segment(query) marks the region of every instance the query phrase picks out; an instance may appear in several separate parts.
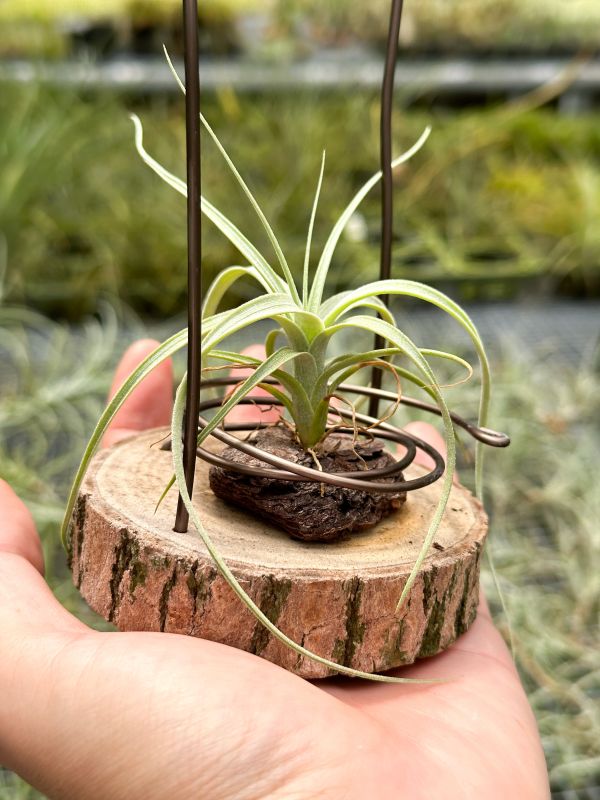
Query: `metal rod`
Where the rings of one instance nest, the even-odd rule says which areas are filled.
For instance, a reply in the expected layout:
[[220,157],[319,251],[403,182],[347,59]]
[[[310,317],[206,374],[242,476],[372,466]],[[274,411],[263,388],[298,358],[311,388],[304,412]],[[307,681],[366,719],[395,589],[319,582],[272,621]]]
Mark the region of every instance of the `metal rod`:
[[[260,423],[244,423],[224,424],[223,429],[217,428],[210,435],[225,444],[277,468],[276,470],[231,461],[202,447],[198,447],[198,456],[212,464],[229,470],[262,478],[281,480],[307,480],[343,488],[385,493],[394,493],[400,491],[411,491],[428,485],[436,481],[444,474],[445,461],[433,446],[409,433],[382,422],[377,429],[377,437],[395,441],[407,449],[406,455],[389,468],[370,471],[366,474],[361,471],[334,473],[315,469],[271,453],[231,435],[228,431],[255,430],[265,426]],[[417,448],[425,452],[434,461],[434,466],[429,472],[405,481],[402,476],[392,482],[373,481],[373,477],[398,475],[415,457]],[[354,432],[354,421],[371,423],[376,421],[366,415],[332,407],[332,411],[348,420],[347,431]],[[282,400],[269,397],[244,397],[239,404],[282,406]],[[200,412],[221,404],[218,398],[203,401],[200,405]],[[199,427],[204,428],[208,421],[199,415]],[[172,443],[168,441],[162,445],[162,449],[170,449]]]
[[[392,158],[392,128],[391,121],[395,68],[398,50],[398,41],[403,4],[403,0],[392,0],[388,33],[386,58],[381,93],[380,124],[380,166],[382,174],[381,193],[381,234],[380,257],[380,280],[390,279],[393,215],[393,180],[391,164]],[[376,389],[381,388],[382,372],[373,366],[371,377],[371,386]],[[375,394],[369,401],[369,416],[378,417],[378,398]],[[384,345],[384,340],[376,335],[374,349],[381,349]],[[387,306],[390,298],[384,295],[383,299]]]
[[[436,449],[405,431],[387,423],[380,421],[375,430],[372,425],[378,421],[372,417],[347,410],[331,407],[330,411],[348,421],[347,425],[336,424],[331,430],[343,430],[356,434],[356,421],[364,423],[370,427],[358,431],[359,436],[371,437],[375,432],[377,437],[394,441],[405,447],[406,453],[392,465],[378,470],[369,470],[367,475],[346,472],[332,473],[313,469],[267,452],[230,434],[242,431],[256,431],[274,424],[263,422],[223,422],[222,427],[213,430],[211,435],[218,440],[276,468],[264,468],[259,466],[234,462],[199,446],[196,455],[211,464],[252,476],[277,480],[310,480],[342,487],[388,492],[398,491],[410,491],[422,487],[439,479],[444,470],[444,461]],[[435,468],[421,477],[407,481],[402,478],[394,480],[394,487],[373,481],[374,478],[397,475],[414,460],[417,448],[425,452],[435,461]],[[486,428],[479,427],[450,412],[453,423],[466,430],[472,437],[489,446],[506,447],[511,443],[508,435]],[[340,384],[340,390],[369,397],[377,392],[382,400],[397,401],[395,393],[351,384]],[[240,405],[270,406],[282,406],[282,401],[276,398],[247,396],[240,401]],[[438,407],[424,401],[404,396],[399,401],[404,404],[440,415],[441,411]],[[202,388],[222,387],[237,383],[237,377],[230,376],[202,380]],[[202,415],[207,410],[221,405],[222,398],[217,397],[200,403],[199,428],[204,428],[208,422]],[[160,447],[164,450],[171,450],[171,441],[169,437]],[[264,382],[276,384],[276,378],[266,378]]]
[[[201,272],[200,267],[201,251],[200,208],[200,98],[198,20],[198,0],[183,0],[185,82],[186,88],[186,152],[187,174],[187,235],[188,257],[188,321],[187,382],[183,460],[186,485],[191,497],[195,476],[198,422],[200,397],[201,351]],[[177,533],[188,530],[189,515],[179,495],[174,529]]]
[[[449,414],[454,424],[469,433],[473,438],[482,443],[494,447],[501,448],[509,446],[511,442],[510,438],[507,434],[484,427],[479,427],[474,423],[468,421],[451,410]],[[337,387],[342,391],[370,397],[377,393],[378,399],[390,402],[397,402],[398,398],[396,393],[364,386],[344,383]],[[442,415],[441,409],[437,405],[418,399],[402,395],[399,400],[400,404],[405,405],[432,413],[438,416]],[[204,379],[201,384],[203,388],[211,388],[232,385],[238,382],[238,378],[233,376]],[[268,376],[261,382],[275,385],[279,385],[277,379]],[[378,436],[379,426],[372,429]],[[273,398],[269,398],[270,402],[274,402]],[[371,418],[371,422],[375,422],[375,418]]]

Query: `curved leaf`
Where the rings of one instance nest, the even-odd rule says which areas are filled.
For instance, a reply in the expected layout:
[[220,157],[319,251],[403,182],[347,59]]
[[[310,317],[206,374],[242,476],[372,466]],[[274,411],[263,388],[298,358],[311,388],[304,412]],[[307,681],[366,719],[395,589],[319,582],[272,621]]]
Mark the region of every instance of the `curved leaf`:
[[230,287],[238,280],[243,277],[250,277],[254,279],[269,293],[271,293],[271,289],[265,281],[260,273],[255,267],[232,266],[221,271],[212,282],[205,294],[202,310],[202,314],[207,317],[214,315],[223,297]]
[[380,319],[366,316],[355,316],[341,322],[329,329],[333,332],[346,328],[359,328],[377,334],[397,347],[416,365],[429,382],[443,419],[447,452],[446,469],[444,474],[441,495],[418,556],[402,591],[398,604],[398,609],[402,605],[431,546],[445,510],[452,486],[456,456],[454,431],[451,418],[436,377],[427,361],[411,339],[395,327]]
[[[288,392],[290,398],[293,398],[297,405],[310,408],[310,402],[304,386],[299,380],[289,373],[279,368],[272,370],[271,376],[279,382]],[[253,367],[259,367],[263,362],[263,360],[230,351],[216,350],[211,350],[211,357],[226,361],[231,364],[237,363]],[[285,406],[290,410],[292,410],[293,405]],[[298,356],[306,354],[303,353],[297,353]],[[267,389],[267,383],[263,386]]]
[[[404,378],[424,391],[434,400],[437,398],[431,386],[412,372],[406,369],[390,363],[387,365],[394,370],[400,378]],[[344,374],[335,378],[330,384],[332,392],[337,390],[340,384],[344,383],[358,371],[363,367],[356,365],[357,366],[348,368]],[[388,398],[391,400],[394,398]]]
[[273,372],[288,362],[301,355],[290,348],[285,347],[280,349],[260,364],[231,394],[219,408],[209,422],[198,434],[198,444],[199,446],[225,418],[230,411],[254,388]]
[[274,328],[267,333],[264,344],[265,352],[267,356],[274,352],[277,338],[281,335],[284,335],[284,330],[281,328]]
[[[300,304],[300,298],[292,275],[284,254],[268,220],[230,157],[214,131],[201,112],[200,119],[202,124],[212,139],[248,199],[268,236],[278,259],[285,277],[290,291],[295,300]],[[177,74],[166,47],[162,45],[170,69],[184,95],[186,91],[185,86]]]
[[376,349],[359,353],[345,354],[335,357],[329,360],[323,372],[323,376],[326,380],[340,370],[366,360],[371,360],[383,358],[396,355],[402,352],[396,347]]
[[320,172],[311,213],[308,230],[303,269],[303,277],[302,300],[304,306],[307,305],[309,292],[308,288],[309,278],[309,269],[310,253],[315,217],[321,190],[325,164],[325,151],[323,151]]
[[423,348],[419,348],[422,355],[426,357],[429,356],[453,362],[464,368],[466,375],[459,379],[451,382],[450,384],[440,384],[440,388],[452,388],[467,382],[473,375],[473,367],[468,361],[454,354],[444,351],[440,351],[435,349]]
[[126,379],[106,407],[99,420],[86,447],[71,488],[61,528],[61,538],[64,546],[67,546],[67,535],[72,513],[80,487],[92,457],[97,449],[103,436],[115,415],[127,398],[139,384],[155,367],[187,344],[187,329],[183,329],[160,345],[141,362]]
[[272,318],[277,319],[278,315],[295,312],[299,307],[293,302],[288,294],[274,294],[258,296],[235,309],[207,318],[204,324],[206,332],[203,336],[202,351],[204,355],[208,355],[213,347],[228,336],[253,323],[265,319]]
[[[201,210],[229,240],[249,261],[260,273],[265,283],[274,292],[289,292],[287,285],[273,269],[259,251],[231,221],[205,198],[201,196],[200,202]],[[140,120],[135,114],[130,115],[135,127],[135,143],[137,151],[146,164],[169,185],[181,194],[187,198],[187,187],[185,182],[173,175],[145,151],[143,143],[143,128]]]
[[[397,355],[401,352],[397,348],[385,348],[348,356],[343,356],[333,360],[327,367],[327,376],[332,379],[329,386],[329,392],[335,391],[338,387],[359,370],[365,368],[364,362]],[[425,391],[435,401],[435,394],[428,383],[407,369],[389,362],[389,364],[399,376],[404,378]],[[336,374],[343,370],[343,375]]]
[[207,121],[201,113],[200,118],[203,125],[216,145],[236,179],[238,183],[248,198],[262,225],[272,245],[280,264],[288,285],[291,294],[300,305],[300,298],[290,269],[284,254],[274,233],[268,221],[254,197],[215,133]]
[[[344,308],[342,315],[358,308],[370,308],[376,311],[380,316],[391,324],[395,326],[395,319],[392,313],[386,304],[380,298],[374,295],[354,301]],[[352,293],[352,289],[336,295],[331,299],[335,302],[327,301],[319,308],[319,314],[324,321],[325,325],[330,324],[326,320],[330,312],[336,304],[336,298],[343,296],[348,296]],[[335,319],[339,319],[340,315]]]
[[[332,257],[340,237],[349,220],[367,194],[378,182],[383,175],[380,170],[370,178],[357,193],[338,219],[324,247],[317,269],[309,297],[308,306],[309,310],[316,312],[321,303],[325,283]],[[419,151],[429,136],[432,129],[428,126],[414,145],[400,156],[392,161],[392,168],[396,167],[410,159],[415,153]]]
[[[371,283],[352,291],[342,293],[327,300],[327,312],[323,319],[326,326],[333,324],[347,308],[354,303],[358,303],[370,296],[387,295],[404,295],[425,301],[438,307],[458,321],[469,335],[477,352],[482,372],[478,420],[479,426],[485,427],[487,423],[491,390],[491,377],[489,364],[484,347],[476,327],[470,317],[461,307],[442,292],[419,282],[400,279],[390,279]],[[482,495],[483,447],[481,443],[477,441],[475,475],[476,493],[480,500]]]

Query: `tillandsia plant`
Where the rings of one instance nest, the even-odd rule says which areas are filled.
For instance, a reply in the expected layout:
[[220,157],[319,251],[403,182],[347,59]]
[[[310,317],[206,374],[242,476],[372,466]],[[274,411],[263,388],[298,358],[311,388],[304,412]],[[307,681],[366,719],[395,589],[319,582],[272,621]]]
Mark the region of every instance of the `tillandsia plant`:
[[[479,358],[481,373],[479,425],[485,427],[490,393],[490,377],[488,361],[479,334],[466,312],[442,292],[423,284],[407,280],[380,280],[327,297],[324,289],[331,261],[343,230],[367,193],[382,179],[381,171],[373,175],[360,189],[339,217],[326,241],[315,268],[311,270],[311,239],[325,164],[324,156],[311,213],[300,286],[296,284],[293,272],[265,215],[208,122],[201,116],[202,124],[215,144],[253,208],[273,247],[278,268],[218,209],[201,196],[201,211],[235,246],[249,264],[225,268],[212,283],[204,296],[202,318],[202,371],[212,371],[216,366],[234,365],[250,368],[250,375],[238,383],[198,435],[199,446],[257,386],[267,391],[281,404],[301,446],[316,455],[328,432],[328,416],[332,399],[340,396],[340,387],[352,374],[374,364],[419,387],[435,400],[444,424],[447,458],[440,497],[420,550],[397,604],[400,609],[433,542],[449,498],[455,469],[455,437],[450,413],[431,361],[442,358],[463,366],[469,378],[473,371],[468,363],[452,353],[420,348],[400,329],[381,297],[389,295],[409,296],[434,305],[453,317],[470,336]],[[227,583],[273,635],[299,653],[342,673],[390,682],[398,679],[364,673],[325,659],[292,641],[270,621],[239,584],[201,523],[201,515],[191,502],[184,475],[181,433],[184,414],[186,376],[177,389],[172,420],[172,452],[175,482],[196,529]],[[70,494],[62,529],[63,543],[68,544],[70,521],[78,491],[92,456],[115,413],[134,389],[157,365],[187,344],[186,328],[165,341],[132,372],[105,409],[85,451]],[[219,348],[224,339],[260,320],[272,320],[276,326],[266,337],[263,360]],[[344,355],[329,355],[333,336],[348,330],[380,336],[387,346]],[[231,310],[218,311],[228,289],[241,277],[252,278],[260,288],[260,295]],[[182,195],[187,195],[186,184],[153,159],[144,147],[142,124],[134,115],[136,148],[146,164]],[[411,148],[392,162],[393,168],[409,160],[423,145],[431,132],[428,127]],[[482,473],[481,446],[477,444],[476,487],[480,495]],[[395,358],[404,358],[408,366],[395,364]]]

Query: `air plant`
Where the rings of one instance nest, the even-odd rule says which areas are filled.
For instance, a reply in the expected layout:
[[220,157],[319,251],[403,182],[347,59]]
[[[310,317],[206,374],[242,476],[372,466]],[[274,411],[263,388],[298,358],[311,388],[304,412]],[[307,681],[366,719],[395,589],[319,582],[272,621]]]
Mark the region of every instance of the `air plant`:
[[[212,418],[198,434],[198,446],[222,423],[233,408],[258,386],[270,393],[280,404],[302,447],[318,456],[319,447],[328,433],[328,415],[333,397],[352,405],[341,393],[340,386],[353,374],[373,365],[393,373],[398,381],[409,381],[434,399],[444,424],[447,460],[440,498],[421,549],[399,599],[398,610],[404,602],[435,537],[451,491],[455,465],[455,437],[450,413],[431,361],[443,358],[466,369],[466,380],[473,373],[470,365],[455,354],[418,347],[398,326],[382,298],[389,295],[409,296],[436,306],[453,317],[471,337],[481,366],[479,426],[486,425],[490,391],[489,367],[484,348],[474,324],[464,310],[443,293],[424,284],[408,280],[380,280],[327,297],[325,289],[328,272],[342,231],[368,192],[381,180],[381,171],[373,175],[356,194],[333,226],[313,272],[311,268],[311,241],[326,160],[324,155],[310,217],[300,286],[264,213],[206,119],[201,115],[201,121],[252,206],[273,247],[277,268],[210,200],[201,196],[201,211],[235,246],[249,264],[224,268],[205,293],[202,315],[202,371],[229,364],[251,368],[252,372],[227,395]],[[172,421],[173,478],[198,533],[228,584],[271,633],[298,652],[342,673],[379,680],[397,680],[384,676],[370,675],[328,661],[292,641],[267,618],[239,584],[208,535],[187,490],[184,473],[181,434],[184,412],[186,381],[185,375],[176,392]],[[77,494],[90,460],[112,418],[129,395],[153,368],[187,344],[186,328],[165,341],[132,372],[105,409],[85,451],[70,494],[62,529],[63,543],[67,543],[70,520]],[[277,326],[266,335],[264,360],[220,348],[226,338],[261,320],[272,320]],[[386,346],[344,355],[329,355],[334,335],[349,330],[381,337]],[[144,162],[181,195],[187,196],[186,183],[166,170],[145,150],[141,121],[133,115],[136,147]],[[239,278],[251,278],[261,290],[256,297],[231,310],[220,311],[226,293]],[[406,162],[420,150],[431,132],[427,127],[416,143],[391,163],[394,168]],[[478,444],[476,471],[477,493],[481,493],[481,454]],[[405,359],[402,365],[394,363],[397,358]],[[382,420],[373,419],[372,429]]]

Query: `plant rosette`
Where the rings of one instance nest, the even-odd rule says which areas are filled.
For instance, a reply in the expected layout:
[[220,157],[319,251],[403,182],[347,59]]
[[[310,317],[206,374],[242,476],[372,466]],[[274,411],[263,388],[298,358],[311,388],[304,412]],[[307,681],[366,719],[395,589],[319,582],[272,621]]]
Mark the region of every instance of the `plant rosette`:
[[[75,582],[92,608],[124,630],[161,630],[203,637],[253,652],[305,677],[322,677],[336,673],[394,682],[402,679],[377,673],[442,651],[469,627],[476,615],[480,559],[488,522],[480,501],[454,482],[455,438],[452,418],[433,365],[441,359],[455,363],[470,379],[473,369],[455,354],[419,347],[400,329],[381,297],[406,296],[432,304],[451,315],[470,337],[479,359],[481,378],[479,426],[486,426],[490,392],[490,368],[480,336],[466,312],[446,295],[426,285],[408,280],[380,280],[326,297],[327,272],[342,232],[365,196],[382,178],[378,172],[362,186],[336,222],[312,270],[311,239],[325,165],[324,155],[311,212],[300,287],[265,215],[207,121],[201,122],[251,204],[272,245],[277,267],[218,209],[201,196],[201,211],[229,240],[249,263],[224,269],[205,292],[202,315],[202,376],[208,386],[220,370],[245,368],[245,374],[211,404],[215,412],[199,426],[198,448],[252,466],[254,458],[222,445],[227,416],[259,388],[281,411],[279,424],[259,428],[250,438],[266,455],[280,455],[321,474],[323,481],[278,481],[270,477],[247,475],[199,459],[192,499],[184,479],[182,438],[186,376],[177,388],[172,419],[170,452],[163,444],[169,430],[147,431],[94,456],[103,434],[123,402],[154,367],[187,345],[187,328],[166,340],[131,373],[104,410],[85,452],[70,493],[62,531]],[[424,469],[413,464],[394,472],[394,458],[377,437],[390,428],[384,421],[399,408],[402,384],[410,383],[429,396],[443,421],[447,453],[443,478],[414,492],[347,490],[327,483],[337,471],[362,477],[370,468],[384,473],[381,483],[423,481]],[[380,420],[360,415],[347,380],[373,365],[394,376],[394,401]],[[273,321],[262,360],[224,348],[227,338],[264,319]],[[334,336],[343,332],[378,335],[385,346],[341,355],[332,353]],[[183,196],[187,185],[164,168],[145,150],[141,122],[134,116],[136,148],[146,164]],[[253,279],[261,293],[233,310],[220,310],[228,289],[240,278]],[[173,532],[174,510],[179,493],[190,515],[190,530],[183,534]],[[430,134],[427,128],[416,143],[392,163],[395,168],[416,154]],[[476,447],[476,492],[481,493],[482,464],[480,443]]]

